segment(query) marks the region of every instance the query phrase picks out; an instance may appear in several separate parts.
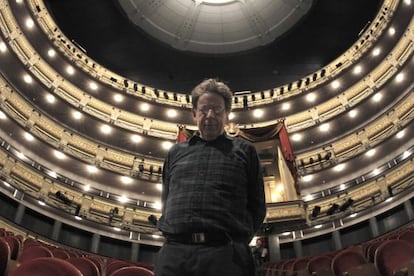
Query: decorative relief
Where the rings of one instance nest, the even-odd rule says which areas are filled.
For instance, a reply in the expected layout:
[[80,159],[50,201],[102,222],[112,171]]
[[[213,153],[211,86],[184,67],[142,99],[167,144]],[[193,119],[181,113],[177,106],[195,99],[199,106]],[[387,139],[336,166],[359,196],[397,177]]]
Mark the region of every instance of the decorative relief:
[[240,132],[240,130],[239,125],[233,122],[231,122],[225,126],[225,130],[228,135],[234,137],[239,136]]

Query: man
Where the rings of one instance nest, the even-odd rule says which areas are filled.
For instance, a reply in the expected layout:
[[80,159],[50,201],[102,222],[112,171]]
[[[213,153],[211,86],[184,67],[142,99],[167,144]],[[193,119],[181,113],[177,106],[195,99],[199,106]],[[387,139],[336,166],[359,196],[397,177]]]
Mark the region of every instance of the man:
[[256,241],[256,245],[253,249],[253,256],[255,261],[256,273],[255,275],[258,276],[263,276],[264,274],[263,269],[263,265],[267,257],[268,253],[268,251],[264,244],[263,238],[257,238]]
[[262,223],[265,215],[265,205],[263,181],[259,159],[253,144],[241,139],[227,136],[224,130],[231,109],[232,93],[226,84],[208,78],[192,90],[193,115],[198,127],[198,132],[186,141],[175,145],[167,155],[163,168],[162,215],[158,223],[158,227],[165,237],[165,242],[159,253],[155,271],[156,276],[217,276],[221,275],[238,276],[254,276],[254,263],[248,243]]

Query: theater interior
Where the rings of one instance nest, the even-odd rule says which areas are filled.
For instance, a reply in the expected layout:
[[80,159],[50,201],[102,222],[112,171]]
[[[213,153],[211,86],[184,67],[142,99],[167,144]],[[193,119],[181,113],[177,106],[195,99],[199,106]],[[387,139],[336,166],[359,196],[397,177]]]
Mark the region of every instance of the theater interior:
[[[154,225],[161,214],[162,167],[165,156],[172,145],[183,140],[196,129],[192,114],[191,89],[205,78],[216,78],[228,84],[234,93],[227,133],[245,138],[254,143],[262,163],[267,207],[266,219],[254,239],[263,239],[269,252],[264,267],[265,275],[375,275],[391,275],[397,271],[414,273],[414,230],[413,221],[414,167],[414,80],[410,75],[414,68],[414,3],[410,0],[257,0],[155,0],[151,1],[129,0],[8,0],[0,3],[0,275],[25,275],[23,263],[37,254],[33,248],[44,247],[39,263],[45,267],[56,265],[63,259],[86,275],[115,275],[116,269],[138,267],[151,275],[164,238]],[[93,266],[94,274],[87,272],[81,261]]]

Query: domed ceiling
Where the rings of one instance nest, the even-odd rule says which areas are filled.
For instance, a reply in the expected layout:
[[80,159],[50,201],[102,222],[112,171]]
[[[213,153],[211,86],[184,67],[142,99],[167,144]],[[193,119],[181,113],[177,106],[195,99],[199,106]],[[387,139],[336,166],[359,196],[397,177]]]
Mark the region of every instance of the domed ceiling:
[[[352,0],[283,1],[279,0],[239,1],[193,1],[189,0],[171,1],[116,0],[112,1],[91,0],[87,1],[78,0],[66,1],[49,0],[45,1],[59,26],[66,35],[86,50],[87,54],[106,67],[119,74],[144,84],[166,90],[188,93],[195,84],[206,77],[217,77],[226,82],[236,91],[257,91],[267,89],[291,82],[318,70],[339,56],[356,41],[361,30],[374,18],[382,1],[378,0],[368,0],[364,1]],[[184,32],[189,32],[180,37],[181,41],[172,39]],[[214,48],[206,47],[214,41]],[[183,26],[191,22],[192,26]]]
[[179,50],[213,54],[232,53],[250,49],[269,44],[297,23],[309,10],[312,4],[311,0],[304,1],[300,0],[291,1],[273,0],[249,1],[214,0],[144,1],[136,0],[119,0],[120,5],[132,22],[152,36]]

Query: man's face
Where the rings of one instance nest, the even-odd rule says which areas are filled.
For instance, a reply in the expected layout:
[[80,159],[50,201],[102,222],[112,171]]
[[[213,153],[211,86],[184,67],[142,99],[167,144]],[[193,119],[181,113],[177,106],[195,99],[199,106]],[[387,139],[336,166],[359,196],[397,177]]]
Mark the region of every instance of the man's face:
[[200,96],[197,104],[197,108],[193,111],[193,115],[197,124],[201,137],[206,140],[214,140],[224,132],[224,127],[227,122],[228,115],[225,109],[225,103],[223,97],[214,93],[205,93]]

